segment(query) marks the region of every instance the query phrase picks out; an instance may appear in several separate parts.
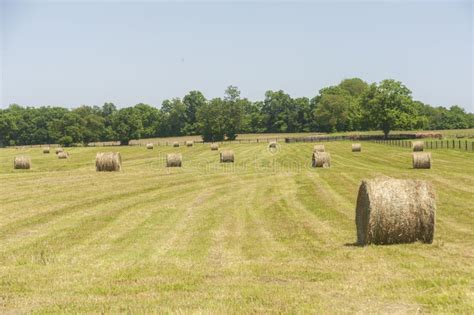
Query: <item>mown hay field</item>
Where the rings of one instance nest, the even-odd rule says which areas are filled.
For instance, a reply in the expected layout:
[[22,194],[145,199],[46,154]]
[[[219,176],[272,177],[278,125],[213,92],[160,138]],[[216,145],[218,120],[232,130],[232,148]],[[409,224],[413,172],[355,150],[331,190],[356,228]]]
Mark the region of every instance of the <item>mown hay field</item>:
[[[69,159],[57,159],[54,154],[43,154],[41,149],[0,149],[0,312],[133,312],[267,313],[288,312],[350,313],[354,312],[401,313],[433,312],[438,313],[474,313],[474,153],[455,150],[432,150],[432,169],[412,169],[411,149],[362,142],[362,152],[352,153],[350,142],[323,143],[331,156],[331,168],[310,168],[313,143],[279,144],[277,150],[269,150],[266,143],[240,144],[220,144],[219,151],[211,151],[209,145],[176,148],[159,146],[149,151],[145,147],[71,148]],[[356,247],[355,206],[360,180],[381,176],[430,180],[437,193],[436,229],[433,244],[417,244]],[[96,152],[119,151],[122,156],[122,172],[95,172]],[[13,160],[16,155],[31,156],[31,170],[13,170]],[[166,153],[182,153],[182,168],[166,168]],[[235,163],[219,163],[220,150],[234,150]]]

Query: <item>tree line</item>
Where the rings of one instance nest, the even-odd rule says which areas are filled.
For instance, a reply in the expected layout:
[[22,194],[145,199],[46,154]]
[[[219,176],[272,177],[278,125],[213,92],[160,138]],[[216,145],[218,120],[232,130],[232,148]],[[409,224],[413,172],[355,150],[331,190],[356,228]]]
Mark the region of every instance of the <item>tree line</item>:
[[65,146],[103,141],[119,141],[124,145],[133,139],[174,136],[201,135],[204,141],[234,140],[238,133],[327,132],[381,130],[387,135],[392,130],[433,129],[455,129],[474,128],[474,113],[467,113],[461,106],[441,107],[434,107],[413,99],[410,90],[401,82],[389,79],[376,83],[369,84],[358,78],[344,79],[339,85],[322,88],[312,99],[306,97],[294,98],[283,91],[266,91],[263,101],[252,101],[241,97],[239,89],[233,85],[227,88],[222,98],[207,99],[200,91],[191,91],[182,98],[176,98],[165,100],[160,108],[141,103],[131,107],[118,109],[113,103],[106,103],[101,106],[89,106],[85,105],[72,109],[48,106],[42,107],[25,107],[15,104],[0,110],[0,146],[57,143]]

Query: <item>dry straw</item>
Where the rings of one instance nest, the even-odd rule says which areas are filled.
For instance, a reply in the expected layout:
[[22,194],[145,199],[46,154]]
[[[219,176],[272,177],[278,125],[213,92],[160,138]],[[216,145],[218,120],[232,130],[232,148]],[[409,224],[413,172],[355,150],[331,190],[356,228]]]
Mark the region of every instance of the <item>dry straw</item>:
[[361,152],[361,144],[359,143],[356,143],[352,144],[352,152]]
[[56,154],[60,154],[59,153],[64,151],[63,148],[56,148],[55,151]]
[[147,149],[153,149],[154,148],[154,144],[152,143],[147,143],[146,146]]
[[118,151],[117,153],[112,152],[109,152],[105,153],[97,153],[96,158],[96,171],[105,171],[109,172],[114,171],[121,171],[121,166],[122,162],[121,155]]
[[359,189],[356,208],[357,241],[359,245],[374,244],[387,244],[408,243],[418,241],[426,243],[432,243],[435,229],[435,218],[436,208],[435,191],[429,182],[420,180],[404,180],[385,177],[369,180],[363,180]]
[[429,152],[413,152],[412,155],[412,164],[414,169],[430,169],[431,167],[431,153]]
[[424,147],[424,142],[422,141],[416,141],[412,142],[412,148],[414,152],[423,151]]
[[68,153],[64,151],[63,152],[59,152],[57,155],[58,159],[68,159],[69,157],[69,153]]
[[180,147],[179,142],[173,142],[173,147],[179,147],[179,145]]
[[16,156],[14,160],[14,169],[30,169],[31,167],[31,161],[30,157],[26,156]]
[[313,152],[325,152],[325,146],[321,144],[316,144],[318,145],[314,145],[313,150]]
[[50,152],[50,148],[48,147],[49,148],[44,148],[43,151],[44,154],[49,154]]
[[219,146],[217,143],[212,143],[210,146],[211,150],[218,150]]
[[277,142],[275,141],[270,141],[268,147],[271,148],[276,148],[277,146]]
[[314,152],[312,156],[312,167],[318,167],[329,168],[331,165],[331,157],[329,152]]
[[233,163],[234,161],[234,152],[231,150],[227,150],[220,152],[220,162],[223,163],[228,163],[226,162]]
[[171,154],[167,154],[166,161],[166,166],[169,167],[181,167],[182,165],[182,154],[178,153],[169,153]]
[[192,141],[186,141],[186,146],[188,147],[192,147],[194,144],[194,142]]

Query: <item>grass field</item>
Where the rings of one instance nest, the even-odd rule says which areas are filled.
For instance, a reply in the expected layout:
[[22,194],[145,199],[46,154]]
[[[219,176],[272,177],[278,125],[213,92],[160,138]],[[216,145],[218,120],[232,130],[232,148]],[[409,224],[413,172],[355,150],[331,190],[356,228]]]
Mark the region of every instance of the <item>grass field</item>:
[[[236,155],[236,164],[219,164],[218,153],[201,144],[188,148],[155,147],[154,151],[139,147],[117,147],[111,149],[122,152],[123,171],[119,173],[95,173],[94,156],[102,148],[72,148],[70,160],[58,160],[54,154],[42,154],[41,149],[0,149],[0,312],[129,312],[276,313],[283,312],[350,313],[354,312],[401,313],[433,312],[438,313],[474,313],[474,154],[455,150],[433,150],[433,168],[429,170],[411,170],[411,154],[408,149],[363,142],[363,153],[351,153],[349,141],[324,143],[332,156],[332,169],[310,169],[311,143],[281,144],[277,153],[268,152],[265,144],[223,144],[220,148],[232,148]],[[357,247],[354,218],[357,192],[361,179],[380,175],[425,179],[432,182],[438,194],[437,224],[434,243]],[[24,154],[32,156],[33,167],[30,171],[12,170],[13,156]],[[183,169],[164,168],[164,153],[183,152]]]

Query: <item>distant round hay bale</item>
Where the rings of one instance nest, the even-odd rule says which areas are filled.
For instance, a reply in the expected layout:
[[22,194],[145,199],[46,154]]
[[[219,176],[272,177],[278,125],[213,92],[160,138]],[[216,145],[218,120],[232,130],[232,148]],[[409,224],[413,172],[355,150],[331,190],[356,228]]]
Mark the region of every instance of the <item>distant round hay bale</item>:
[[121,155],[119,152],[113,153],[115,152],[108,152],[104,153],[97,153],[96,156],[96,171],[100,172],[104,171],[108,172],[117,171],[121,171],[122,165],[121,167],[122,162]]
[[423,151],[424,147],[424,142],[422,141],[416,141],[412,142],[412,148],[414,152]]
[[57,154],[64,151],[64,149],[59,147],[55,149],[55,153]]
[[268,148],[276,148],[277,146],[277,142],[275,141],[270,141],[268,145]]
[[186,141],[185,143],[187,147],[192,147],[194,145],[194,141]]
[[212,143],[210,146],[211,150],[218,150],[219,146],[218,143]]
[[220,152],[220,162],[223,163],[233,163],[234,161],[234,152],[231,150],[227,150]]
[[48,147],[49,148],[44,148],[43,150],[43,154],[49,154],[50,152],[50,148]]
[[166,166],[169,167],[181,167],[182,165],[182,154],[178,153],[169,153],[171,154],[167,154],[166,161]]
[[31,161],[30,157],[26,156],[18,156],[14,158],[14,169],[30,169],[31,167]]
[[361,144],[359,143],[356,143],[352,144],[352,152],[361,152]]
[[58,159],[68,159],[69,157],[69,153],[65,151],[61,152],[60,151],[57,155]]
[[363,180],[359,188],[356,210],[357,243],[361,245],[372,244],[387,244],[408,243],[418,241],[431,244],[434,238],[436,205],[434,189],[429,182],[420,180],[407,180],[387,178],[378,178],[371,180]]
[[154,148],[154,144],[152,143],[147,143],[146,146],[147,149],[153,149]]
[[430,169],[431,167],[431,152],[413,152],[412,155],[412,164],[414,169]]
[[313,152],[325,152],[325,146],[321,144],[316,144],[318,145],[314,145],[313,150]]
[[173,142],[173,147],[179,147],[179,145],[180,147],[179,142]]
[[331,165],[331,157],[329,152],[314,152],[312,156],[312,167],[318,167],[329,168]]

